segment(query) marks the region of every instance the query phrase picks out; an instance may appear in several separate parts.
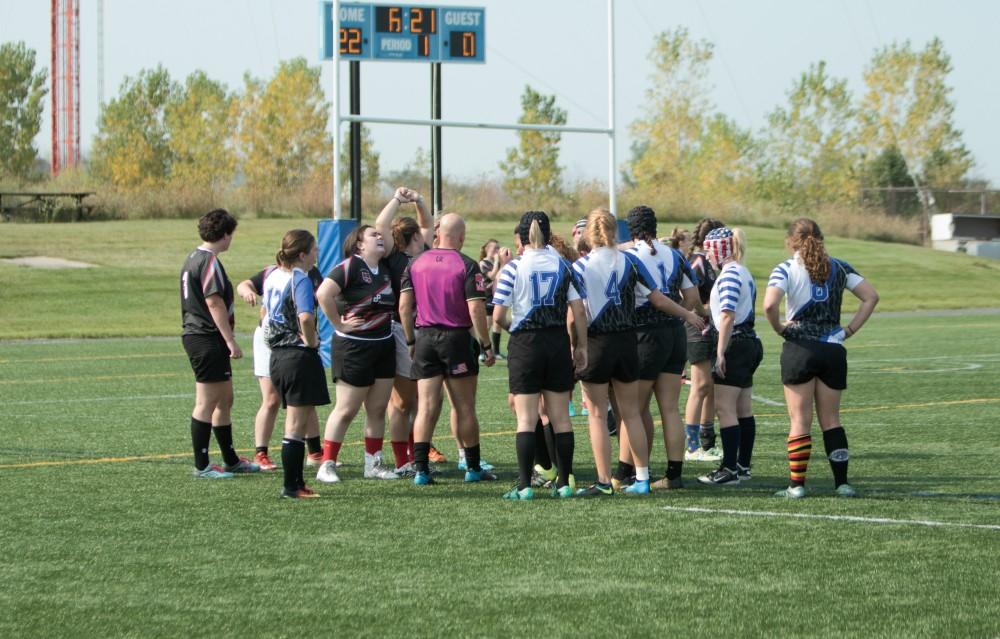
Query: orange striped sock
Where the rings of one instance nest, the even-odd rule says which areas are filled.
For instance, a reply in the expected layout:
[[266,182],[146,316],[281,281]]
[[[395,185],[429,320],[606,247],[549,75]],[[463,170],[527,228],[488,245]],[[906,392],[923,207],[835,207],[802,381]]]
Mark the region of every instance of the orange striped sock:
[[805,484],[808,463],[811,453],[811,435],[808,434],[795,437],[789,437],[787,441],[787,452],[789,463],[791,486],[801,486]]

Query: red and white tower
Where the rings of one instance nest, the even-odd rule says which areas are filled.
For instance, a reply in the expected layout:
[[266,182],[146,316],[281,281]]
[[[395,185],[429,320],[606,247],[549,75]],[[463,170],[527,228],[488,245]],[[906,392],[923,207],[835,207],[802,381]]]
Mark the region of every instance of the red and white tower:
[[65,168],[77,166],[80,159],[80,78],[79,55],[79,0],[51,0],[51,56],[52,140],[51,171],[53,175]]

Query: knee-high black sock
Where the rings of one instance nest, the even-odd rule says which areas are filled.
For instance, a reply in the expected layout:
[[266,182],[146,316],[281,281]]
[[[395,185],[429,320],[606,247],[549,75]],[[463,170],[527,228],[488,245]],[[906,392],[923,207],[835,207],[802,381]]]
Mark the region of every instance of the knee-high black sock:
[[240,459],[233,446],[232,429],[232,424],[213,426],[212,428],[216,441],[220,448],[224,461],[227,466],[234,466],[239,463]]
[[494,354],[499,354],[500,352],[501,332],[492,332],[491,335],[491,340]]
[[551,424],[544,424],[543,427],[544,441],[547,452],[552,464],[554,464],[558,470],[559,463],[558,452],[556,447],[554,430],[552,425]]
[[573,471],[573,461],[575,442],[573,431],[561,433],[556,433],[555,438],[558,462],[557,466],[558,470],[557,487],[561,487],[568,484],[568,477]]
[[204,470],[210,463],[208,450],[212,435],[212,428],[211,423],[200,421],[191,416],[191,436],[194,454],[195,464],[195,468],[199,470]]
[[308,437],[305,439],[308,449],[308,453],[313,454],[322,453],[322,445],[321,436],[317,436],[313,437]]
[[534,463],[536,452],[536,437],[534,432],[518,432],[516,435],[516,449],[518,461],[519,474],[518,489],[522,490],[531,485],[532,468]]
[[305,486],[302,478],[304,461],[305,447],[302,441],[287,437],[282,439],[282,449],[281,453],[284,484],[284,488],[288,491],[295,491]]
[[429,464],[428,462],[429,452],[431,445],[429,442],[414,442],[413,447],[414,467],[416,471],[425,473],[429,472]]
[[544,469],[549,470],[552,466],[552,460],[549,454],[546,438],[545,427],[540,417],[536,424],[533,435],[535,439],[534,448],[534,463],[536,463]]
[[479,444],[469,447],[465,447],[465,453],[467,468],[473,471],[481,471],[481,452],[480,445]]
[[824,444],[834,478],[835,484],[838,487],[843,484],[847,483],[847,478],[849,458],[848,444],[846,433],[842,427],[840,426],[823,432]]
[[669,480],[677,479],[681,477],[682,473],[683,461],[668,461],[666,471],[666,478]]
[[636,475],[635,466],[626,462],[619,460],[612,474],[613,478],[620,481]]
[[739,423],[733,425],[720,427],[720,434],[723,446],[723,454],[722,467],[735,471],[738,458],[738,453],[741,437]]
[[740,434],[740,440],[738,456],[738,461],[739,465],[747,468],[751,467],[751,462],[756,429],[754,416],[739,418]]

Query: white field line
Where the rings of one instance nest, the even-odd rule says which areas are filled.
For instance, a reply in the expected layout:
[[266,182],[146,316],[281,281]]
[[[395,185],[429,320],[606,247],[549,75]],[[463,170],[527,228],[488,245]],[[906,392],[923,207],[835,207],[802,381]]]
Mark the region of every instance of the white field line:
[[779,407],[783,407],[786,405],[782,402],[772,400],[756,395],[752,395],[752,400],[766,405]]
[[825,515],[769,511],[757,511],[666,506],[662,508],[667,511],[700,514],[735,515],[741,516],[823,520],[832,521],[842,521],[856,523],[868,523],[890,525],[937,527],[968,528],[1000,531],[1000,525],[963,523],[959,522],[946,522],[930,520],[913,520],[837,515]]

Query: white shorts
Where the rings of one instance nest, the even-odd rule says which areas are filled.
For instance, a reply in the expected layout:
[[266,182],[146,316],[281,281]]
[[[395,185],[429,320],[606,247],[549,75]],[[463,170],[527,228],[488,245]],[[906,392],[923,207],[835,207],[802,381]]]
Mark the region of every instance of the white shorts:
[[259,377],[270,378],[270,364],[271,350],[268,346],[264,337],[262,328],[259,326],[255,328],[253,336],[253,358],[254,376]]
[[411,378],[411,373],[412,361],[410,357],[409,348],[406,344],[406,340],[404,332],[400,323],[392,320],[392,334],[395,342],[396,360],[396,375],[402,377]]

